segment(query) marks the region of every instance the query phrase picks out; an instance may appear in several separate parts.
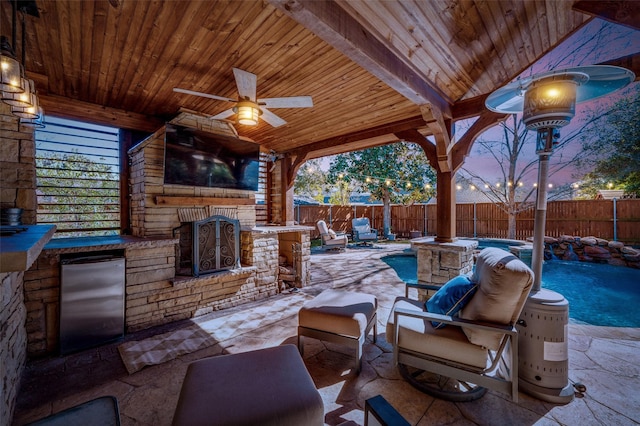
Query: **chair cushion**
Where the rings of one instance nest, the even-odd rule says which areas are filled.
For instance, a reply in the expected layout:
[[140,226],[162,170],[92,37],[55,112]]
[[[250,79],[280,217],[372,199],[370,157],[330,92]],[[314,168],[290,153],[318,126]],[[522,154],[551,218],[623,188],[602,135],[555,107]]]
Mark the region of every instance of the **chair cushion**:
[[331,229],[328,232],[329,236],[331,239],[335,239],[337,236],[336,232]]
[[[426,303],[427,311],[439,314],[454,316],[471,300],[477,289],[477,285],[470,280],[468,276],[464,275],[460,275],[450,280],[435,293]],[[432,321],[433,327],[437,329],[442,328],[447,324],[440,322]]]
[[[493,322],[504,325],[513,324],[518,319],[533,283],[533,272],[519,259],[510,253],[498,248],[485,248],[478,256],[475,271],[470,280],[479,284],[477,292],[460,312],[459,317],[467,320]],[[467,328],[463,327],[464,332],[472,343],[494,350],[498,349],[502,335],[502,333]]]
[[[446,359],[480,368],[486,368],[488,354],[486,348],[470,343],[460,327],[452,326],[441,329],[435,329],[430,322],[419,318],[414,318],[399,316],[398,347],[444,359]],[[412,311],[424,311],[424,303],[399,296],[395,301],[388,320],[386,331],[387,341],[393,344],[394,340],[394,312],[396,308],[400,308]]]
[[370,233],[371,231],[370,227],[367,223],[367,225],[355,226],[354,229],[357,233],[362,234]]
[[377,311],[377,301],[375,296],[369,294],[329,289],[321,293],[313,299],[305,303],[298,313],[299,326],[357,338],[363,334],[369,322]]

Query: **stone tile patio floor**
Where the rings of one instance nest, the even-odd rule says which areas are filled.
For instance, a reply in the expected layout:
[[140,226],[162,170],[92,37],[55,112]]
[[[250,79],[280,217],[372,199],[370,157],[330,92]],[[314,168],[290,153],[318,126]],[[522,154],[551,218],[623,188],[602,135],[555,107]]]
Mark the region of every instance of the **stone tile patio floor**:
[[[338,288],[375,294],[379,300],[378,323],[378,342],[374,345],[369,338],[365,347],[362,373],[356,375],[353,370],[353,353],[340,346],[311,339],[305,339],[305,363],[324,401],[326,425],[334,425],[350,420],[363,425],[365,399],[381,393],[412,425],[640,425],[640,329],[600,327],[570,324],[570,381],[586,384],[587,391],[567,405],[557,405],[540,401],[521,392],[519,404],[515,404],[502,395],[491,391],[475,402],[453,403],[433,398],[416,390],[402,379],[392,365],[392,349],[385,339],[385,323],[394,298],[404,294],[404,286],[393,270],[380,260],[382,256],[403,251],[408,245],[395,244],[365,248],[350,248],[342,253],[313,253],[312,258],[312,285],[297,291],[309,299],[328,288]],[[131,375],[127,374],[117,349],[121,342],[63,357],[57,357],[31,362],[27,365],[12,424],[21,425],[100,396],[112,395],[118,398],[122,425],[170,425],[187,365],[195,360],[224,353],[235,353],[289,343],[296,344],[297,318],[294,314],[275,323],[245,327],[207,348],[182,356],[160,365],[149,366]],[[125,340],[138,340],[234,312],[257,309],[282,298],[306,300],[286,291],[272,298],[209,314],[191,321],[183,321],[128,335]]]

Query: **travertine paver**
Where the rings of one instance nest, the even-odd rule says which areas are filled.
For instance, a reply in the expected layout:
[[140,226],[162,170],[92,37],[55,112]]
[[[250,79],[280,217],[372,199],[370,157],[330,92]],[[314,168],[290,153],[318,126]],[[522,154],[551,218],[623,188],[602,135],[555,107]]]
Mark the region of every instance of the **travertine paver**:
[[[304,360],[325,403],[325,423],[333,425],[349,420],[364,424],[363,406],[367,398],[381,394],[413,425],[486,425],[526,424],[547,425],[640,425],[640,330],[599,327],[570,324],[570,380],[585,383],[588,392],[565,406],[546,403],[521,393],[519,404],[514,404],[501,394],[490,392],[478,401],[467,403],[453,403],[436,399],[417,391],[401,378],[392,364],[391,347],[385,339],[385,323],[394,298],[404,294],[404,286],[392,269],[378,258],[393,252],[402,252],[406,244],[382,248],[354,248],[342,253],[312,254],[312,286],[299,290],[310,298],[329,288],[342,288],[375,294],[379,300],[378,321],[378,342],[374,345],[368,339],[364,349],[363,368],[360,376],[353,373],[353,351],[338,345],[307,338],[304,344]],[[224,353],[235,353],[283,344],[296,344],[297,317],[292,315],[267,325],[233,322],[237,328],[219,334],[225,338],[211,346],[159,365],[149,366],[132,375],[127,374],[117,354],[116,345],[65,357],[30,363],[19,398],[14,425],[20,425],[99,396],[112,395],[118,397],[123,425],[170,425],[187,364],[195,360]],[[285,292],[273,298],[214,313],[196,320],[202,323],[239,312],[261,309],[291,295]],[[133,341],[194,324],[188,321],[127,336]],[[305,297],[291,297],[287,300],[303,301]]]

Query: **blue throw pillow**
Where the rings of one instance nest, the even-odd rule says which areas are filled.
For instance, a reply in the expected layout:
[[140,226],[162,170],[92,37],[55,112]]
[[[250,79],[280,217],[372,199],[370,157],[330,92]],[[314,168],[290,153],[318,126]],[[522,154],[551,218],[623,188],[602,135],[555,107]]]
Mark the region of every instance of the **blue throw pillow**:
[[[466,305],[475,293],[477,289],[477,285],[470,280],[468,276],[464,275],[460,275],[450,280],[435,293],[426,303],[427,311],[433,313],[454,316]],[[439,322],[432,321],[433,327],[437,329],[444,327],[447,324]]]

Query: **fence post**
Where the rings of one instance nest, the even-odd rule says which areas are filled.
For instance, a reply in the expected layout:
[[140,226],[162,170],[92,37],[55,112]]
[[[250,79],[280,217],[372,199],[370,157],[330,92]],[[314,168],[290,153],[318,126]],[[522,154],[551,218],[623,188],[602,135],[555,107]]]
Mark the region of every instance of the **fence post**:
[[426,236],[428,231],[428,223],[427,208],[427,204],[423,204],[424,215],[423,216],[423,236]]
[[297,223],[300,224],[300,204],[299,204],[295,207],[297,207]]
[[617,242],[617,198],[614,197],[613,200],[613,240]]
[[473,211],[473,234],[474,238],[477,238],[477,208],[476,203],[474,200]]
[[329,208],[329,226],[331,229],[333,225],[332,222],[332,206],[330,203]]

